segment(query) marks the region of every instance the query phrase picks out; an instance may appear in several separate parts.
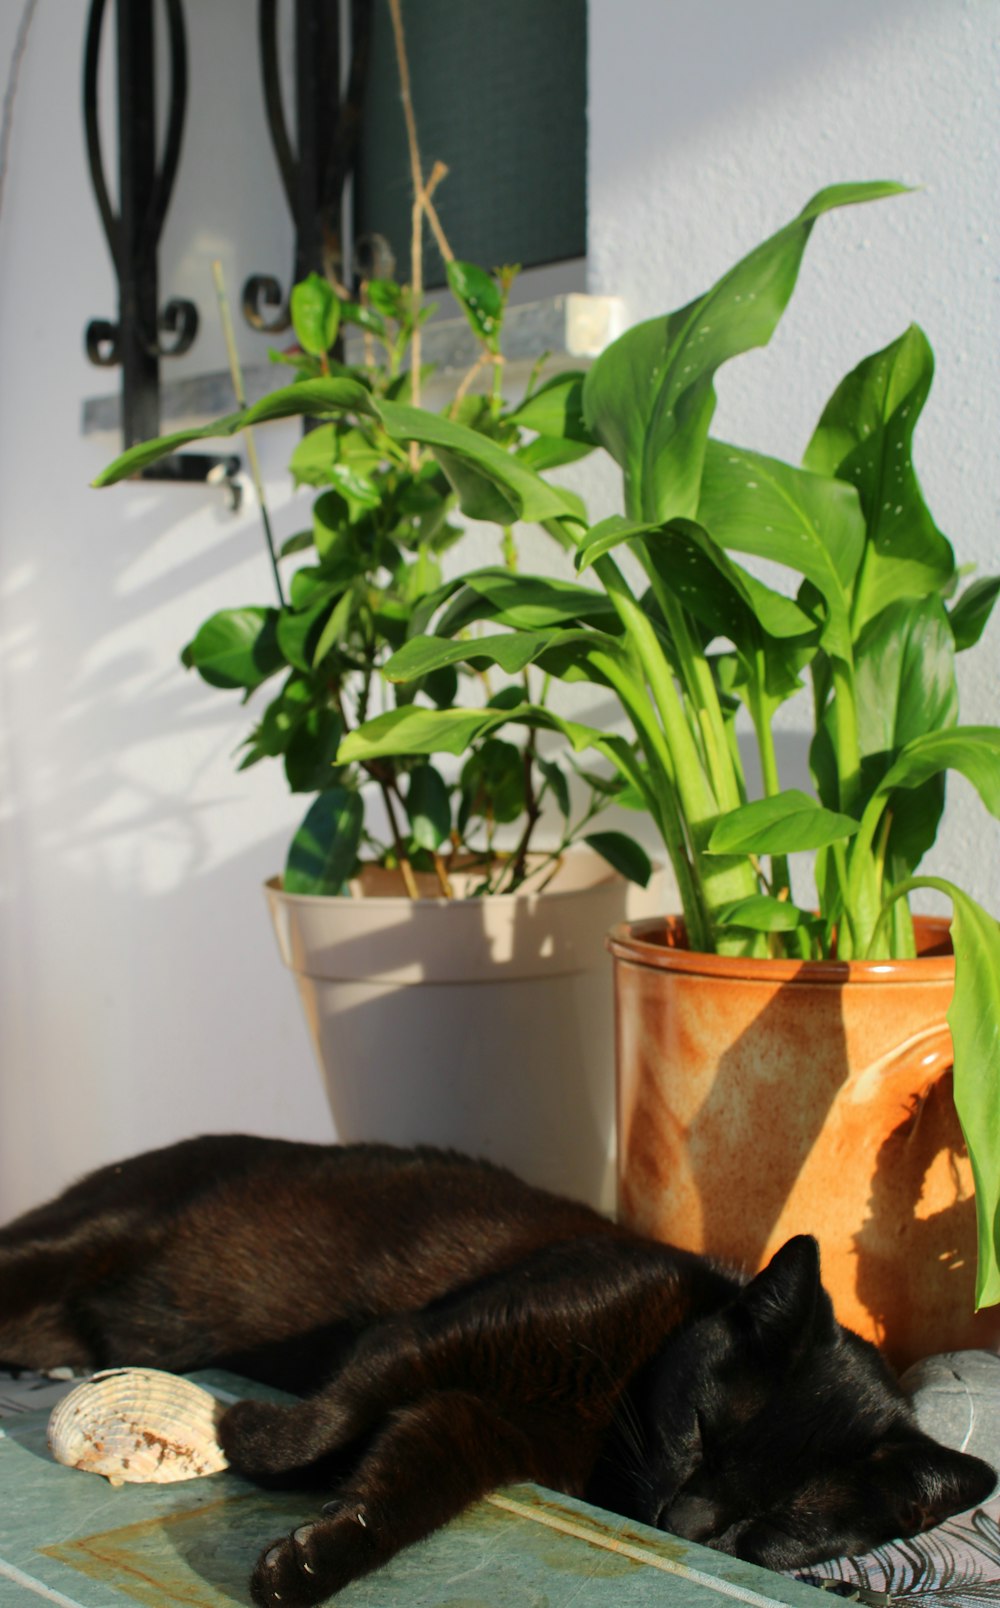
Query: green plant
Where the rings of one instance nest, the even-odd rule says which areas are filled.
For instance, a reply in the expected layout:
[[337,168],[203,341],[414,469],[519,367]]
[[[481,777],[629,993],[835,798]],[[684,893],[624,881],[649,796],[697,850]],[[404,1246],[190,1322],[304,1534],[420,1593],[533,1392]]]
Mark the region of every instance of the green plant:
[[[926,339],[916,327],[857,366],[829,399],[800,468],[711,438],[715,372],[724,362],[768,342],[792,293],[802,255],[817,218],[832,208],[899,194],[902,185],[872,183],[831,187],[688,306],[628,330],[585,375],[554,382],[513,412],[512,421],[551,442],[602,447],[623,469],[625,511],[589,528],[580,508],[521,455],[458,423],[320,380],[308,396],[270,398],[271,410],[374,412],[393,438],[430,447],[467,513],[540,522],[570,548],[588,584],[491,568],[468,574],[426,598],[384,673],[403,687],[456,664],[592,682],[612,691],[633,728],[632,741],[565,718],[541,702],[505,699],[501,707],[386,710],[343,739],[337,762],[462,752],[509,724],[556,729],[577,753],[591,747],[604,754],[657,827],[677,877],[690,943],[698,949],[839,958],[913,954],[909,893],[929,884],[951,898],[957,986],[949,1017],[955,1048],[955,1098],[975,1173],[979,1244],[978,1305],[1000,1301],[997,1226],[1000,1201],[1000,931],[995,920],[954,884],[916,874],[941,820],[944,772],[964,773],[994,816],[1000,816],[1000,730],[959,725],[953,657],[979,641],[999,589],[997,579],[976,580],[962,591],[954,554],[925,506],[909,457],[913,429],[930,386],[932,359]],[[809,673],[812,694],[814,795],[783,786],[771,735],[773,716]],[[764,797],[750,800],[736,739],[736,714],[746,708],[758,748]],[[817,911],[792,897],[789,856],[814,850]],[[784,565],[793,585],[781,592],[735,561],[736,552]],[[472,640],[461,634],[473,619],[497,628]],[[627,548],[638,585],[620,564],[616,550]]]
[[[461,768],[451,780],[425,759],[394,752],[337,761],[342,738],[384,701],[381,671],[442,596],[441,558],[464,534],[452,519],[457,497],[430,444],[446,462],[449,432],[470,433],[514,465],[567,462],[585,449],[564,438],[527,442],[500,391],[500,339],[513,270],[500,270],[495,278],[470,263],[448,262],[450,285],[482,347],[479,359],[421,445],[407,429],[413,369],[406,366],[416,334],[431,311],[410,288],[382,278],[367,282],[361,303],[345,299],[316,274],[294,288],[290,306],[298,348],[277,358],[296,367],[296,383],[208,432],[231,431],[268,418],[325,413],[294,450],[289,467],[296,483],[317,490],[309,528],[291,537],[274,557],[278,603],[221,609],[203,622],[182,652],[182,661],[215,688],[270,694],[241,750],[241,771],[267,759],[280,760],[290,789],[311,799],[289,849],[284,887],[295,893],[339,893],[364,861],[398,865],[415,896],[414,871],[432,871],[447,896],[454,866],[480,873],[479,890],[488,893],[544,884],[568,844],[580,836],[642,881],[649,875],[648,859],[619,834],[587,830],[619,789],[619,783],[583,772],[585,800],[572,808],[566,765],[537,754],[533,728],[517,743],[488,733],[470,743]],[[446,665],[411,679],[393,695],[396,706],[422,708],[431,718],[450,707],[458,694],[460,666]],[[466,487],[462,499],[480,517],[497,519],[503,528],[501,577],[510,577],[518,564],[506,504],[476,496]],[[516,682],[467,671],[483,688],[485,707],[498,709],[524,701],[528,670]],[[362,326],[367,361],[350,367],[329,356],[344,322]],[[557,802],[564,826],[557,843],[543,853],[534,848],[534,835],[547,796]],[[184,432],[125,454],[125,472],[191,437]],[[368,802],[380,798],[390,841],[379,841]],[[467,384],[485,367],[494,371],[488,395],[472,394]],[[497,833],[505,826],[515,841],[509,854],[496,853]],[[567,499],[545,492],[549,512],[565,512]],[[284,560],[297,561],[285,593],[281,575]]]
[[[945,892],[952,902],[957,987],[949,1017],[955,1048],[955,1096],[976,1179],[980,1250],[977,1302],[1000,1301],[997,1231],[1000,1187],[1000,931],[994,918],[954,884],[916,873],[942,818],[945,771],[961,771],[995,817],[1000,815],[1000,729],[959,725],[954,656],[978,643],[1000,587],[997,578],[975,580],[962,591],[954,553],[925,505],[911,462],[912,433],[932,381],[931,348],[916,326],[857,366],[829,398],[800,468],[711,438],[715,372],[722,363],[769,340],[788,301],[813,224],[829,208],[897,194],[898,184],[867,184],[829,188],[689,306],[631,329],[597,361],[577,390],[529,405],[520,415],[559,433],[550,408],[559,398],[568,435],[601,445],[624,470],[624,512],[588,529],[570,516],[560,520],[581,571],[592,572],[602,590],[585,596],[559,591],[543,578],[522,576],[502,588],[494,572],[465,576],[463,595],[502,629],[473,643],[449,640],[454,613],[443,612],[391,659],[385,673],[397,683],[456,662],[495,663],[511,672],[533,662],[554,676],[588,679],[614,691],[636,738],[629,746],[565,720],[559,724],[573,746],[603,748],[655,821],[677,877],[690,943],[699,949],[818,958],[912,956],[916,948],[907,897],[921,886]],[[524,706],[497,712],[452,710],[433,728],[416,710],[398,710],[369,722],[343,744],[342,754],[376,756],[386,743],[415,752],[454,747],[510,721],[554,723],[549,712]],[[774,715],[809,673],[814,731],[810,759],[815,795],[782,786],[772,735]],[[764,794],[751,802],[735,733],[736,711],[750,714]],[[789,856],[814,850],[818,911],[793,899]],[[784,566],[795,595],[773,589],[732,559],[746,553]],[[545,628],[528,631],[516,608],[549,599]],[[614,555],[626,547],[637,562],[643,590],[634,590]]]

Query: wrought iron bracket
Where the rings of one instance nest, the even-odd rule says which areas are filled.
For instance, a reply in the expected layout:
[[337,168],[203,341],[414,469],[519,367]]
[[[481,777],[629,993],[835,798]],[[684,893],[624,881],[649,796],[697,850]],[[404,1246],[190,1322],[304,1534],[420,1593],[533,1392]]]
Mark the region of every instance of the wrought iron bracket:
[[[258,33],[264,102],[270,134],[295,233],[293,283],[316,271],[342,280],[344,271],[341,230],[341,210],[345,185],[356,159],[370,41],[372,0],[294,0],[294,81],[296,141],[294,147],[282,98],[277,39],[278,0],[259,0]],[[277,334],[289,327],[288,298],[274,275],[253,274],[245,282],[242,295],[243,316],[254,329]],[[341,94],[341,19],[346,6],[350,33],[350,62],[345,91]]]
[[[83,84],[84,129],[91,180],[118,283],[118,317],[92,320],[85,333],[86,354],[97,367],[121,367],[122,435],[125,448],[160,433],[159,360],[189,351],[197,335],[199,319],[195,304],[176,297],[159,306],[157,251],[179,163],[187,96],[187,48],[181,0],[163,0],[169,61],[169,98],[162,154],[156,151],[154,0],[115,0],[117,56],[118,212],[113,208],[102,156],[99,123],[99,61],[107,0],[91,0],[85,44]],[[201,483],[220,477],[229,485],[232,499],[239,458],[180,454],[142,471],[142,478]]]

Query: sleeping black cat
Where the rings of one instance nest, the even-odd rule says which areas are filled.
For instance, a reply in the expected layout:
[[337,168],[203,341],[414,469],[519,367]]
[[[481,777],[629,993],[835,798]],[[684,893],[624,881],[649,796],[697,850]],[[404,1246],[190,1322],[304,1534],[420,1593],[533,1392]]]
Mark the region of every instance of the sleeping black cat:
[[323,1147],[236,1136],[208,1136],[101,1170],[0,1232],[0,1361],[32,1367],[146,1365],[180,1371],[221,1364],[309,1396],[292,1406],[239,1402],[223,1415],[220,1439],[233,1466],[263,1483],[323,1484],[333,1498],[319,1516],[265,1548],[252,1577],[252,1594],[263,1605],[315,1604],[433,1530],[499,1483],[529,1479],[769,1567],[790,1568],[916,1532],[985,1499],[995,1480],[987,1464],[928,1440],[874,1348],[837,1324],[819,1278],[817,1245],[805,1235],[794,1239],[748,1284],[695,1256],[629,1234],[586,1208],[530,1187],[503,1170],[450,1153],[374,1146]]

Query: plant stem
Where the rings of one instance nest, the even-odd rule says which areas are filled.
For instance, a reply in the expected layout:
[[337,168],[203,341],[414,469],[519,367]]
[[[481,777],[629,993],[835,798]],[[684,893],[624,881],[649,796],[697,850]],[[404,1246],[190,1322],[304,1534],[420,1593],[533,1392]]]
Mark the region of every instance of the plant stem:
[[[637,602],[613,558],[604,553],[593,565],[623,624],[628,641],[638,657],[662,726],[686,837],[690,837],[696,866],[719,810],[701,766],[701,758],[688,727],[684,709],[652,624]],[[705,905],[692,910],[685,909],[692,945],[695,941],[692,929],[709,925],[704,947],[711,948],[711,912],[726,903],[757,893],[757,882],[745,857],[720,857],[697,871]]]
[[411,900],[419,898],[419,893],[411,864],[405,850],[393,803],[392,793],[395,788],[395,778],[385,776],[384,768],[380,765],[371,771],[375,778],[382,793],[400,869],[406,891]]
[[[237,408],[243,412],[247,406],[242,370],[237,349],[221,260],[215,259],[212,265],[212,271]],[[266,545],[271,565],[279,606],[282,610],[286,605],[277,559],[266,496],[252,428],[246,427],[243,432],[251,473],[260,510]]]

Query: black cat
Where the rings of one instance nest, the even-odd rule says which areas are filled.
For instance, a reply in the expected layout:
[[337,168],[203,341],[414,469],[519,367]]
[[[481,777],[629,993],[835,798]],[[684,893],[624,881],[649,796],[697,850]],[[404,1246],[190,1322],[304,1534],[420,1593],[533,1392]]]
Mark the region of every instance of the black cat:
[[265,1548],[252,1577],[252,1596],[267,1608],[317,1603],[442,1524],[497,1484],[529,1479],[772,1568],[794,1567],[919,1531],[986,1498],[995,1480],[987,1464],[927,1439],[875,1349],[834,1322],[812,1238],[795,1237],[748,1283],[701,1258],[627,1233],[585,1207],[529,1187],[502,1169],[446,1152],[370,1146],[324,1147],[237,1136],[206,1136],[101,1170],[0,1232],[0,1360],[29,1367],[148,1365],[179,1371],[220,1364],[309,1396],[292,1406],[239,1402],[223,1415],[220,1439],[233,1466],[263,1483],[323,1483],[334,1498],[319,1517]]

